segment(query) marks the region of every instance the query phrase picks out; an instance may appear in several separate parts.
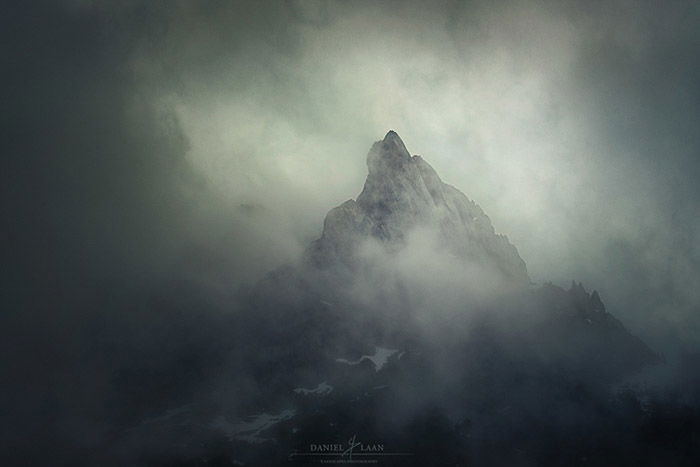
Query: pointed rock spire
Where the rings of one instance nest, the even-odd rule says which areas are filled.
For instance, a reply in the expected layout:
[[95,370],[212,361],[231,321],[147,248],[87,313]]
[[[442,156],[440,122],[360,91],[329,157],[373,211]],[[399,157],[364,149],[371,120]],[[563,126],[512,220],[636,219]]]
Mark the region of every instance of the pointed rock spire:
[[374,143],[367,156],[367,163],[370,174],[387,171],[401,169],[406,163],[410,162],[411,157],[399,135],[391,129],[385,136],[383,140]]
[[440,248],[467,264],[477,264],[518,284],[530,284],[526,266],[515,248],[505,236],[496,234],[490,221],[479,206],[454,187],[444,183],[432,167],[419,156],[411,156],[396,131],[389,131],[382,140],[373,144],[367,156],[368,174],[362,191],[355,202],[351,200],[328,213],[321,236],[311,250],[315,264],[330,264],[336,261],[351,265],[359,258],[355,252],[364,239],[371,238],[378,240],[390,251],[399,251],[404,247],[407,236],[417,228],[428,229],[439,237]]

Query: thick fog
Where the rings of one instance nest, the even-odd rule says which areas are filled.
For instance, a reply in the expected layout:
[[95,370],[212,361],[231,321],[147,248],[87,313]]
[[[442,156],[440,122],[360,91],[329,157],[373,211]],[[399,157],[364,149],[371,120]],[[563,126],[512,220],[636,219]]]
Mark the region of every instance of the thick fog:
[[[112,369],[135,365],[148,374],[198,367],[188,356],[194,347],[212,375],[218,370],[207,358],[224,317],[236,312],[236,294],[278,266],[295,261],[321,232],[326,211],[359,194],[367,172],[366,151],[391,128],[400,134],[411,154],[421,154],[443,178],[479,204],[494,224],[517,247],[534,282],[566,285],[573,279],[598,290],[609,311],[658,351],[694,350],[700,339],[699,173],[700,169],[700,10],[694,2],[512,2],[349,2],[123,2],[112,4],[76,0],[1,7],[4,170],[1,183],[4,230],[2,331],[5,360],[2,391],[12,425],[3,426],[3,438],[32,450],[32,439],[79,456],[111,428],[107,418],[120,418],[115,407],[147,405],[148,396],[114,390]],[[437,281],[432,265],[454,266],[445,258],[423,257],[430,234],[411,239],[419,254],[398,259],[397,270],[431,275],[424,287],[443,289],[444,307],[453,308],[462,297],[450,295],[454,283]],[[177,389],[187,396],[202,389],[185,385]],[[151,393],[160,391],[155,377]]]

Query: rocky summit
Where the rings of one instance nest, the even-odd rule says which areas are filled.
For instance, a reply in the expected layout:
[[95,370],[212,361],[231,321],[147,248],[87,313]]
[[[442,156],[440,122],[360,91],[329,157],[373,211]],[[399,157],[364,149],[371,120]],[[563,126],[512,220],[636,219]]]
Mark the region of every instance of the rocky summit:
[[454,187],[443,182],[433,168],[420,155],[411,156],[397,132],[389,131],[383,139],[373,144],[367,156],[368,174],[362,191],[356,200],[349,200],[330,211],[326,217],[322,235],[311,247],[308,254],[313,263],[322,267],[329,267],[338,262],[348,265],[356,260],[358,246],[368,238],[379,240],[389,251],[400,251],[405,245],[406,236],[416,228],[435,228],[441,247],[462,261],[474,263],[477,267],[493,269],[509,281],[528,285],[529,279],[525,263],[507,237],[496,233],[488,217],[479,206]]

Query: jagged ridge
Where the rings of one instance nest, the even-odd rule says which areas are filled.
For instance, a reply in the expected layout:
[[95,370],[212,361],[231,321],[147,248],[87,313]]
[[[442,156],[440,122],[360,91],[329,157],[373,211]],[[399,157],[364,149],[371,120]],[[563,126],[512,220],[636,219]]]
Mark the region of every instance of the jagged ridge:
[[497,269],[507,279],[516,283],[527,284],[529,280],[525,263],[507,237],[496,233],[488,217],[479,206],[454,187],[443,182],[433,168],[421,156],[411,156],[397,133],[390,130],[383,140],[374,143],[367,156],[368,175],[363,189],[356,201],[351,199],[330,211],[326,217],[322,235],[311,247],[308,254],[314,264],[324,267],[337,263],[351,264],[354,260],[357,247],[364,239],[371,238],[379,240],[390,250],[400,250],[406,237],[415,227],[430,226],[437,228],[444,247],[463,261],[471,261]]

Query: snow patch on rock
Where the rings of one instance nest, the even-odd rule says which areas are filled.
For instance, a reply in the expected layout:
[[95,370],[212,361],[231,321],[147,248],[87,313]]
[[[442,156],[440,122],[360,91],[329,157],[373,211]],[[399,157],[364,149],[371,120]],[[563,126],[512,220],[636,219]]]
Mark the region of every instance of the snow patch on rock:
[[248,442],[252,444],[258,444],[271,440],[260,436],[262,432],[283,421],[291,419],[296,413],[293,409],[288,409],[276,414],[271,414],[263,413],[251,416],[244,421],[230,422],[223,416],[217,417],[211,424],[212,428],[220,430],[230,441],[237,440]]
[[330,385],[325,382],[322,382],[313,389],[308,389],[299,387],[294,389],[295,393],[303,395],[309,395],[314,394],[318,395],[323,396],[330,394],[333,390],[333,386]]
[[349,365],[356,365],[361,363],[362,361],[367,360],[371,361],[374,364],[376,372],[380,371],[388,362],[390,357],[398,352],[398,350],[388,349],[379,347],[375,347],[375,353],[372,355],[363,355],[357,360],[352,361],[345,359],[340,358],[335,361]]

